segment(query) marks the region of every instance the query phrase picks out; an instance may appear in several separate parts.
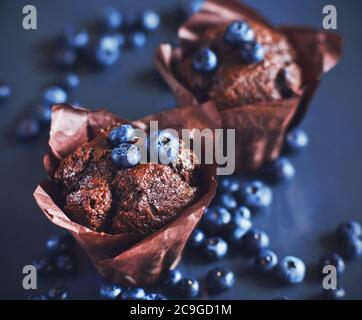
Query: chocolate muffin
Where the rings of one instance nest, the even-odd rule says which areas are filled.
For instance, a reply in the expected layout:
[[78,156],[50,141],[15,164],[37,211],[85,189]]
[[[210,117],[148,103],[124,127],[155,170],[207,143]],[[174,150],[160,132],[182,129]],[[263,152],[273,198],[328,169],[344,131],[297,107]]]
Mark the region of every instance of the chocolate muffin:
[[[200,37],[202,41],[198,42],[195,47],[179,60],[173,62],[173,68],[177,78],[186,87],[202,102],[212,99],[216,102],[219,109],[223,109],[292,97],[301,94],[302,80],[301,70],[296,62],[296,53],[286,37],[275,29],[265,24],[249,19],[220,24],[202,32]],[[201,72],[195,68],[195,56],[197,52],[205,48],[209,49],[216,55],[217,65],[211,72]],[[240,36],[239,41],[235,41],[235,34]],[[234,32],[234,36],[229,32]]]
[[117,141],[116,146],[112,140],[112,133],[125,126],[102,129],[92,141],[83,144],[61,162],[54,175],[54,180],[61,191],[66,212],[73,221],[97,231],[115,234],[125,233],[132,234],[148,234],[160,228],[177,217],[179,213],[191,204],[196,198],[198,193],[197,180],[197,167],[193,152],[185,147],[180,140],[178,152],[174,161],[168,164],[158,163],[149,163],[141,164],[130,163],[126,166],[121,166],[115,162],[115,151],[119,151],[122,146],[134,146],[141,142],[135,137],[131,137],[125,144],[117,145],[125,141]]

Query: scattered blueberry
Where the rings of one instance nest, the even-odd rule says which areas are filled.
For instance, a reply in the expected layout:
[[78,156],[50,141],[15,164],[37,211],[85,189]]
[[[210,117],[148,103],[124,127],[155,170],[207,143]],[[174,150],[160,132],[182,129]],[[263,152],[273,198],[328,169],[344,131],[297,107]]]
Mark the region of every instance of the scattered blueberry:
[[146,31],[154,31],[159,27],[160,23],[160,18],[158,14],[152,10],[145,10],[141,15],[140,20],[141,28]]
[[338,285],[336,289],[324,289],[323,292],[323,298],[327,300],[339,300],[344,298],[346,294],[345,290],[343,287],[339,286]]
[[207,285],[209,290],[214,293],[218,293],[229,289],[235,284],[235,276],[234,274],[229,268],[225,267],[216,267],[208,272],[206,280],[207,280]]
[[193,59],[193,67],[197,72],[204,73],[208,73],[212,72],[217,69],[218,64],[218,60],[217,56],[212,50],[207,48],[204,48],[199,50],[194,54]]
[[360,223],[356,221],[348,221],[350,222],[341,223],[337,228],[337,236],[340,241],[344,242],[345,241],[349,241],[347,240],[354,237],[358,237],[357,238],[362,236],[362,227]]
[[300,259],[296,257],[290,256],[286,256],[279,262],[276,268],[276,273],[279,279],[283,282],[289,284],[296,284],[302,282],[304,279],[306,271],[306,268],[304,262]]
[[273,271],[276,266],[278,262],[278,260],[277,256],[274,252],[269,250],[263,249],[255,256],[254,263],[256,270],[262,273],[267,273]]
[[64,286],[60,285],[57,285],[49,289],[47,295],[50,300],[69,300],[70,296],[70,294],[69,289]]
[[228,246],[226,242],[222,238],[218,237],[212,237],[207,239],[206,239],[202,247],[203,251],[203,253],[208,259],[213,260],[221,259],[221,258],[225,257],[228,251]]
[[202,226],[209,235],[214,235],[221,234],[223,230],[224,227],[229,224],[231,220],[231,216],[230,212],[226,209],[218,206],[213,206],[206,209],[203,217],[201,221]]
[[112,130],[109,135],[109,139],[110,143],[114,146],[116,146],[122,143],[133,142],[135,139],[135,132],[134,128],[130,125],[129,124],[125,124]]
[[93,41],[91,47],[90,45],[89,53],[91,60],[99,67],[108,67],[113,65],[119,60],[120,56],[120,52],[119,41],[117,37],[113,35],[105,35]]
[[46,294],[40,293],[35,293],[37,294],[33,294],[28,297],[28,300],[48,300],[48,298]]
[[57,104],[61,104],[66,102],[68,97],[66,91],[62,88],[58,86],[51,86],[46,88],[45,88],[43,92],[43,98],[45,103],[51,105]]
[[264,47],[260,44],[253,41],[249,41],[251,42],[243,42],[240,47],[240,52],[244,62],[247,64],[255,63],[259,63],[260,62],[264,59],[265,51]]
[[179,141],[178,137],[174,135],[171,131],[167,130],[163,130],[159,131],[151,132],[150,137],[149,149],[150,153],[151,161],[155,162],[159,162],[164,164],[168,164],[176,159],[179,153]]
[[182,297],[187,298],[194,298],[198,296],[199,292],[199,284],[197,280],[193,278],[184,278],[179,281],[177,285],[177,291]]
[[285,142],[285,147],[286,151],[291,152],[298,152],[306,148],[309,142],[309,139],[307,133],[303,130],[298,128],[293,130],[286,135]]
[[64,254],[57,256],[55,262],[57,270],[61,275],[70,275],[75,273],[76,269],[76,263],[75,259],[72,255],[68,254]]
[[194,14],[195,13],[201,10],[204,0],[182,0],[181,2],[180,9],[182,17],[183,18],[187,18]]
[[242,246],[246,253],[252,255],[258,254],[261,250],[267,248],[269,245],[270,241],[268,236],[264,231],[257,229],[250,229],[245,235],[242,240]]
[[257,210],[269,207],[272,202],[273,196],[271,188],[267,186],[267,185],[260,181],[253,181],[243,184],[239,193],[242,202],[247,206],[253,210]]
[[197,228],[192,233],[188,241],[188,244],[189,248],[194,249],[200,248],[205,239],[205,235],[203,231]]
[[11,90],[10,86],[6,83],[2,81],[0,81],[0,103],[5,102],[7,100],[8,100],[11,95]]
[[61,48],[56,51],[55,58],[55,63],[58,68],[63,69],[70,69],[74,67],[77,61],[77,54],[75,50],[75,49],[70,48],[66,47],[65,48]]
[[156,293],[150,293],[145,295],[144,300],[167,300],[167,299],[164,295]]
[[218,203],[219,201],[220,206],[224,207],[228,209],[233,209],[237,208],[238,204],[236,199],[233,194],[226,192],[221,194],[220,194]]
[[244,219],[251,219],[251,213],[249,209],[246,206],[242,205],[238,207],[233,211],[234,220],[235,218],[236,222],[238,219],[246,218]]
[[173,270],[169,270],[163,279],[163,284],[166,288],[171,289],[173,289],[182,278],[182,274],[180,270],[176,269],[171,269]]
[[62,76],[59,81],[59,86],[63,88],[65,91],[69,92],[79,87],[80,80],[77,74],[73,73],[67,73],[63,75]]
[[100,297],[104,299],[113,300],[117,299],[120,295],[122,291],[122,287],[119,285],[106,283],[101,285],[99,293]]
[[123,168],[129,168],[139,163],[140,157],[140,153],[139,148],[135,145],[134,144],[122,143],[116,148],[112,150],[112,159],[113,161],[118,167]]
[[233,46],[238,46],[242,44],[244,42],[249,42],[254,40],[255,36],[253,29],[249,26],[249,24],[243,21],[234,21],[226,30],[224,36],[225,41],[229,44]]
[[335,253],[330,253],[332,254],[328,254],[322,257],[319,262],[319,268],[322,275],[323,273],[323,268],[326,266],[331,265],[335,267],[337,272],[339,275],[343,274],[343,273],[345,269],[345,263],[342,257]]
[[267,177],[271,182],[276,182],[289,181],[293,179],[295,175],[295,170],[293,165],[288,158],[282,157],[281,157],[266,166],[264,170]]
[[102,12],[101,21],[101,26],[107,31],[114,31],[120,28],[121,28],[123,21],[123,17],[121,12],[114,8],[107,8]]
[[35,138],[39,135],[40,131],[40,127],[39,123],[36,119],[32,118],[26,118],[22,120],[21,120],[18,125],[16,131],[17,137],[22,140],[31,140]]
[[240,182],[238,179],[229,177],[224,177],[226,178],[222,178],[219,183],[219,187],[220,191],[225,192],[232,192],[230,193],[237,192],[240,188]]
[[143,288],[135,287],[130,287],[123,290],[122,291],[120,297],[123,300],[136,300],[143,299],[145,296],[145,292]]
[[147,39],[147,37],[145,33],[141,31],[134,31],[129,34],[127,38],[128,43],[131,48],[139,49],[144,47],[146,43]]
[[48,252],[48,253],[56,255],[65,253],[69,253],[69,252],[73,247],[75,243],[75,241],[73,237],[68,233],[58,235],[54,235],[49,238],[46,243],[46,248]]
[[63,46],[76,49],[80,49],[85,48],[89,41],[89,35],[87,31],[81,29],[77,29],[72,26],[65,28],[64,32],[62,33],[60,41],[62,46]]
[[42,103],[40,103],[36,105],[34,109],[35,118],[39,121],[39,123],[43,125],[47,125],[50,124],[52,115],[52,107],[49,105]]
[[252,224],[250,220],[238,214],[234,214],[231,221],[224,227],[223,233],[230,244],[237,246],[241,245],[242,243],[242,239],[252,227]]
[[344,257],[347,259],[352,259],[362,256],[362,240],[359,238],[355,236],[351,236],[346,242],[342,244],[343,252]]

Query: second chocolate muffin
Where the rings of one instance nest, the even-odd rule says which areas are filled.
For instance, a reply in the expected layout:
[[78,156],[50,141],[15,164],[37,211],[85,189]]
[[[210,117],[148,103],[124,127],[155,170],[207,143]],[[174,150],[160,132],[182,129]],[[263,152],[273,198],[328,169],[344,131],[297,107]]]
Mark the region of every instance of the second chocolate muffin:
[[[200,36],[200,40],[195,47],[179,60],[173,62],[173,68],[179,80],[186,87],[202,102],[212,99],[216,102],[219,109],[223,109],[292,97],[302,93],[302,78],[301,71],[296,62],[296,53],[286,37],[275,29],[261,22],[246,18],[245,20],[219,24],[203,32]],[[215,69],[210,72],[201,72],[194,67],[197,52],[205,48],[209,49],[216,55],[217,63]],[[229,33],[233,27],[234,35],[246,38],[238,43],[232,43],[233,35]]]
[[[184,147],[183,143],[179,140],[179,149],[175,161],[169,164],[153,163],[137,164],[129,167],[119,168],[112,159],[112,151],[115,146],[110,142],[109,137],[113,128],[107,128],[100,131],[92,141],[84,143],[74,152],[66,157],[61,163],[55,173],[54,180],[59,187],[64,200],[64,206],[69,217],[76,222],[97,231],[101,231],[114,234],[126,233],[130,234],[148,234],[160,228],[173,219],[196,199],[198,191],[197,182],[197,167],[194,163],[194,155],[192,151]],[[137,139],[130,143],[137,143]]]

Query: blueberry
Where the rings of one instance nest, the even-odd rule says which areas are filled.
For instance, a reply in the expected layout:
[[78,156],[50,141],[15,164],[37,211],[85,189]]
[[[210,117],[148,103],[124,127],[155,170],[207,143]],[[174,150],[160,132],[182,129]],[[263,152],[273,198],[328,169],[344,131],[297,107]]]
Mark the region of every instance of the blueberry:
[[154,31],[159,27],[160,23],[160,18],[158,14],[152,10],[145,10],[141,15],[140,20],[141,28],[146,31]]
[[260,44],[252,41],[248,42],[243,42],[240,47],[240,53],[242,57],[244,62],[247,64],[258,63],[262,61],[264,59],[265,51],[264,47]]
[[240,198],[243,203],[251,209],[256,210],[267,208],[271,205],[273,196],[272,191],[267,185],[260,181],[252,181],[245,183],[241,188],[240,193]]
[[238,246],[242,243],[242,239],[252,227],[252,224],[250,220],[244,217],[237,215],[233,215],[232,219],[225,227],[223,231],[224,234],[229,243],[233,245]]
[[101,26],[107,31],[113,31],[118,29],[121,28],[123,21],[123,17],[121,13],[121,12],[114,8],[107,8],[102,12],[101,19]]
[[344,298],[346,294],[345,290],[343,287],[339,286],[336,287],[338,288],[332,289],[324,289],[323,292],[323,298],[327,300],[339,300]]
[[36,269],[38,274],[42,276],[49,276],[54,274],[55,270],[54,264],[52,260],[48,257],[45,256],[38,259],[35,259],[32,264]]
[[34,109],[35,118],[38,120],[40,124],[45,125],[46,125],[50,124],[52,115],[52,107],[48,105],[43,103],[40,103],[36,105]]
[[49,238],[46,243],[46,248],[48,252],[48,253],[58,255],[58,254],[69,253],[69,252],[73,247],[75,243],[74,238],[68,233],[58,235],[54,235]]
[[202,7],[204,3],[204,0],[183,0],[181,1],[180,10],[181,14],[183,18],[187,18],[201,10]]
[[204,48],[199,50],[194,54],[193,59],[193,67],[197,72],[204,73],[209,73],[215,71],[218,65],[218,60],[217,56],[212,50],[207,48]]
[[146,300],[167,300],[167,299],[164,295],[156,293],[148,293],[150,294],[146,294],[144,298]]
[[66,102],[68,97],[66,91],[62,88],[58,86],[51,86],[46,88],[45,88],[43,92],[43,98],[45,103],[50,105],[57,104],[61,104]]
[[194,298],[198,296],[199,294],[199,283],[196,279],[192,278],[184,278],[179,281],[177,285],[177,291],[182,297],[187,298]]
[[278,278],[283,282],[289,284],[296,284],[302,282],[304,279],[306,271],[306,268],[304,262],[300,259],[296,257],[290,256],[286,256],[279,262],[276,268],[276,273]]
[[58,256],[57,256],[55,261],[57,270],[60,274],[65,275],[70,275],[75,273],[76,269],[76,263],[75,259],[72,255],[68,254],[63,254]]
[[322,275],[323,275],[323,268],[326,266],[330,265],[335,267],[338,274],[340,275],[344,273],[345,267],[345,263],[342,257],[335,253],[330,253],[332,254],[328,254],[322,257],[319,262],[319,268]]
[[237,192],[240,188],[240,182],[239,180],[234,178],[226,177],[227,178],[222,178],[219,183],[219,187],[220,191],[225,192],[232,192],[230,193]]
[[56,286],[49,289],[47,295],[50,300],[69,300],[70,296],[70,293],[67,287],[60,285],[56,285]]
[[166,288],[171,289],[173,289],[182,278],[182,274],[180,270],[176,269],[172,269],[167,272],[163,279],[163,284]]
[[189,248],[194,249],[200,248],[205,239],[205,235],[203,231],[199,229],[195,229],[192,233],[188,241],[188,244]]
[[124,34],[122,33],[117,33],[113,35],[118,44],[119,48],[123,48],[125,46],[126,42],[126,38]]
[[234,274],[229,268],[225,267],[216,267],[208,272],[206,279],[207,281],[207,285],[209,290],[214,293],[217,293],[228,290],[228,289],[232,288],[235,283],[235,276]]
[[143,288],[135,287],[130,287],[123,290],[122,291],[120,297],[123,300],[139,300],[144,298],[145,296],[145,292]]
[[236,199],[233,194],[226,192],[224,193],[222,193],[219,197],[219,201],[220,206],[224,207],[228,209],[233,209],[237,208],[238,204]]
[[252,255],[258,254],[261,250],[267,248],[269,245],[270,241],[268,236],[264,231],[257,229],[250,229],[245,235],[242,240],[242,246],[246,253]]
[[87,31],[81,29],[77,29],[72,26],[66,28],[65,29],[62,34],[60,40],[61,45],[67,47],[77,49],[81,49],[85,47],[88,44],[89,40],[89,35]]
[[233,211],[233,215],[236,220],[244,218],[247,219],[251,219],[251,213],[249,209],[246,206],[242,205],[238,207]]
[[140,153],[139,148],[135,145],[134,144],[122,143],[116,148],[112,150],[112,159],[115,164],[119,167],[122,168],[129,168],[134,166],[138,164],[140,159]]
[[113,35],[104,35],[94,41],[90,47],[89,52],[91,60],[95,63],[96,66],[101,67],[109,67],[115,64],[119,60],[120,56],[120,52],[119,41],[117,37]]
[[122,287],[121,286],[116,284],[105,283],[101,285],[99,293],[100,297],[104,299],[113,300],[117,299],[120,295],[122,291]]
[[253,29],[249,26],[249,24],[243,21],[234,21],[234,22],[230,24],[228,28],[226,30],[224,36],[224,40],[229,44],[233,46],[238,46],[242,44],[244,42],[249,42],[254,40],[255,36]]
[[48,300],[48,298],[46,294],[40,293],[35,293],[37,294],[33,294],[28,297],[27,300]]
[[269,250],[263,249],[255,256],[254,263],[256,270],[262,273],[267,273],[273,271],[276,266],[278,262],[278,260],[277,256],[274,252]]
[[77,74],[73,73],[67,73],[63,75],[62,76],[59,81],[59,86],[63,88],[65,91],[69,92],[79,87],[80,80]]
[[221,207],[215,206],[211,207],[209,207],[205,212],[201,222],[203,227],[208,234],[213,235],[221,234],[223,230],[223,229],[231,220],[231,216],[230,212],[226,209]]
[[10,86],[6,83],[2,81],[0,81],[0,103],[2,103],[6,101],[10,98],[11,94],[11,90]]
[[352,237],[361,237],[362,235],[362,228],[360,223],[356,221],[351,221],[343,223],[342,223],[337,227],[337,231],[336,231],[338,239],[343,242],[347,241]]
[[39,123],[36,119],[32,118],[26,118],[22,120],[21,120],[18,125],[16,131],[17,137],[22,140],[31,140],[35,138],[39,135],[40,131],[40,127]]
[[[149,139],[150,140],[149,145],[149,149],[151,160],[153,162],[157,161],[164,164],[168,164],[171,162],[175,161],[179,153],[179,140],[177,136],[171,131],[167,130],[163,130],[161,131],[156,131],[151,133]],[[156,155],[156,160],[155,158]]]
[[295,153],[301,151],[301,150],[306,148],[309,142],[309,139],[307,134],[304,130],[297,128],[287,134],[285,140],[285,147],[286,151]]
[[131,32],[128,36],[127,40],[130,47],[132,48],[139,49],[144,47],[146,43],[147,39],[147,37],[145,33],[141,31],[134,31],[136,32]]
[[351,236],[342,246],[343,250],[343,254],[346,259],[352,259],[362,256],[362,240],[359,238],[355,236]]
[[135,132],[134,128],[130,125],[129,124],[125,124],[112,130],[109,135],[109,139],[110,143],[114,146],[116,146],[122,143],[131,142],[135,141]]
[[267,165],[264,170],[266,174],[268,179],[272,182],[276,182],[289,181],[293,179],[295,175],[295,170],[293,165],[288,158],[282,157],[279,158],[273,162]]
[[218,237],[213,237],[206,239],[202,247],[204,256],[211,260],[216,260],[225,257],[228,251],[228,246],[226,242],[222,238]]
[[70,48],[66,47],[65,48],[61,48],[56,51],[55,58],[54,57],[55,64],[58,68],[63,69],[69,69],[74,67],[77,61],[77,54],[75,50],[75,49]]

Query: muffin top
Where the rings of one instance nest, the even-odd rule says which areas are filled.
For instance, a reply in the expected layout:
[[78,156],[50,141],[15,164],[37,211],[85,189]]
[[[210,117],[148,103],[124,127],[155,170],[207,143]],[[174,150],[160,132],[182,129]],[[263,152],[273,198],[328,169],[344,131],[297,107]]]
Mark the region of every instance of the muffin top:
[[[173,62],[173,67],[177,77],[181,82],[185,86],[202,102],[212,99],[216,101],[218,108],[222,109],[286,98],[301,94],[302,78],[301,71],[296,62],[296,55],[295,51],[284,35],[276,30],[260,22],[246,19],[242,21],[226,22],[217,26],[211,27],[200,34],[201,41],[195,44],[194,48],[179,60]],[[206,70],[205,65],[214,66],[213,70]]]
[[195,200],[198,192],[197,181],[197,167],[194,163],[195,156],[191,150],[186,148],[181,140],[177,140],[178,152],[174,156],[173,161],[168,164],[158,163],[138,163],[139,158],[132,162],[135,158],[132,152],[126,158],[118,157],[125,146],[130,150],[141,142],[135,137],[126,137],[128,133],[120,132],[123,137],[119,142],[112,135],[115,131],[119,137],[120,127],[110,127],[99,131],[93,140],[84,143],[62,161],[54,174],[54,180],[61,192],[64,202],[65,211],[72,220],[96,231],[114,234],[128,233],[135,234],[150,234],[172,220]]

